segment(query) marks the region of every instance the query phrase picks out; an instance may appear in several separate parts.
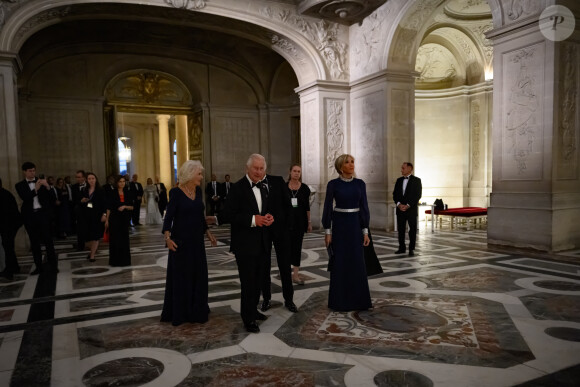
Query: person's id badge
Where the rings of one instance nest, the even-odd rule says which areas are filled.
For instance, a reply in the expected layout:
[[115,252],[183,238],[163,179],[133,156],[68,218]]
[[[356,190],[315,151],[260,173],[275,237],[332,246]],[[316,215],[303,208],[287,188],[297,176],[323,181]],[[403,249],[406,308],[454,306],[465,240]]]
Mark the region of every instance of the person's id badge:
[[296,198],[291,198],[291,203],[293,207],[298,207],[298,199]]
[[87,204],[87,208],[93,208],[93,203],[92,202],[88,202]]

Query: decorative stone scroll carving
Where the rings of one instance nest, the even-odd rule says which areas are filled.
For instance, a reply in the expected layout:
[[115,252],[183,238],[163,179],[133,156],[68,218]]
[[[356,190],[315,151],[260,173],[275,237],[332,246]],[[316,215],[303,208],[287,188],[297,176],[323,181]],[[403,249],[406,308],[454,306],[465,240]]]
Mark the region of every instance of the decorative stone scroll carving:
[[[331,78],[335,80],[347,80],[349,75],[348,60],[348,45],[340,41],[339,36],[339,24],[331,23],[321,20],[315,23],[311,22],[287,9],[276,7],[265,7],[260,9],[260,13],[264,16],[290,25],[312,42],[320,53],[330,73]],[[291,44],[276,36],[277,40],[272,42],[277,45],[282,43],[287,47]]]
[[560,93],[558,132],[558,158],[558,178],[567,178],[572,179],[578,176],[577,171],[578,167],[577,162],[578,140],[580,125],[577,121],[578,97],[578,89],[580,86],[580,73],[578,69],[579,51],[577,46],[573,44],[562,44],[561,62],[564,68],[560,76],[560,85],[564,85]]
[[195,10],[204,8],[206,5],[206,1],[202,0],[164,0],[166,4],[167,4],[175,8],[190,10]]
[[480,104],[478,100],[472,100],[471,103],[471,123],[472,135],[471,133],[472,141],[472,179],[478,174],[480,166],[480,158],[481,154],[480,149],[480,140],[481,134],[480,119],[481,121],[480,112]]
[[538,45],[519,50],[504,57],[504,65],[506,85],[506,90],[504,96],[504,104],[506,112],[504,119],[504,138],[503,142],[504,156],[508,156],[515,165],[516,174],[512,173],[512,168],[506,165],[507,160],[503,159],[504,177],[517,178],[541,178],[541,166],[542,134],[540,100],[543,93],[543,81],[542,72],[543,66],[538,62],[543,56],[543,46]]
[[61,7],[52,9],[42,12],[27,20],[27,22],[21,26],[16,35],[16,40],[22,39],[30,30],[34,29],[37,25],[46,23],[50,21],[55,19],[59,19],[63,18],[68,15],[71,11],[71,7]]
[[271,39],[273,45],[277,47],[288,54],[293,57],[296,62],[302,65],[306,64],[305,58],[301,54],[296,48],[293,43],[290,42],[286,39],[277,35],[273,35]]
[[345,100],[329,99],[326,102],[326,109],[328,114],[327,121],[327,131],[326,135],[327,139],[327,166],[330,176],[334,170],[334,162],[337,157],[344,153],[344,142],[345,120],[344,106]]
[[383,44],[383,36],[387,34],[385,30],[387,17],[390,10],[379,9],[366,18],[358,30],[354,29],[352,32],[354,39],[352,40],[358,43],[352,49],[351,57],[354,64],[352,71],[352,75],[361,76],[380,70],[381,49]]

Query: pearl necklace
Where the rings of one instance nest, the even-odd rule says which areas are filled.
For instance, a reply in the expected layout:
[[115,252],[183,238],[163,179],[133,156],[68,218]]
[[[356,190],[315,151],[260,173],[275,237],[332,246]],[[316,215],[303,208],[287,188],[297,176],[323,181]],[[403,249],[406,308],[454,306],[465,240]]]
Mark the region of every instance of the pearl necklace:
[[345,178],[341,176],[339,176],[340,179],[345,182],[352,182],[354,178],[355,177]]
[[191,192],[187,186],[188,185],[183,185],[183,187],[186,191],[186,195],[192,199],[193,200],[195,196],[194,193]]

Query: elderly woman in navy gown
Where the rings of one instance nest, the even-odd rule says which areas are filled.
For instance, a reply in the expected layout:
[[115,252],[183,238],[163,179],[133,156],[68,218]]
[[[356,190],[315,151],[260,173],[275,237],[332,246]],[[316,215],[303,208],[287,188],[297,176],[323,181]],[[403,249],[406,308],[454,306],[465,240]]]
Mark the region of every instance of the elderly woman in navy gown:
[[210,310],[208,303],[208,269],[205,250],[204,237],[205,232],[213,247],[217,245],[216,239],[209,230],[206,222],[202,195],[201,184],[203,168],[199,161],[188,160],[180,168],[178,174],[180,185],[171,191],[162,230],[169,251],[164,303],[160,321],[171,322],[175,327],[185,322],[198,323],[207,323]]
[[[325,230],[325,246],[330,246],[334,254],[330,264],[330,285],[328,303],[328,307],[335,311],[342,311],[365,310],[372,308],[364,257],[363,246],[367,246],[371,242],[368,236],[369,218],[369,212],[366,193],[366,186],[363,180],[354,177],[354,158],[350,155],[344,154],[335,159],[335,168],[340,176],[327,184],[326,196],[323,210],[322,223]],[[333,201],[336,207],[333,210]]]

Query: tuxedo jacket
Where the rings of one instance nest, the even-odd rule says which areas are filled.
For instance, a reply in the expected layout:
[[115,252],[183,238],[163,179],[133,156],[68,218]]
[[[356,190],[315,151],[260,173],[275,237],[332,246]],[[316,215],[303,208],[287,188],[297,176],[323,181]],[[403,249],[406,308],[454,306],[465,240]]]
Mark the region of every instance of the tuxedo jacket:
[[11,192],[3,188],[0,188],[0,232],[4,233],[5,232],[15,231],[22,226],[22,218],[15,198]]
[[[231,250],[235,255],[244,256],[259,256],[268,252],[271,247],[271,239],[269,227],[252,227],[252,216],[260,214],[257,202],[249,180],[244,176],[240,180],[232,184],[230,192],[224,208],[218,215],[218,220],[220,224],[231,223],[231,242],[230,246]],[[262,214],[273,212],[270,206],[270,201],[268,197],[266,203],[262,203],[263,209]]]
[[144,190],[142,184],[138,182],[135,182],[131,181],[129,190],[132,191],[132,196],[135,203],[133,204],[141,204],[143,195],[144,195]]
[[[422,186],[421,179],[413,175],[410,175],[404,196],[402,190],[403,186],[404,176],[397,179],[393,193],[393,199],[395,204],[399,203],[411,206],[406,212],[411,215],[417,216],[418,212],[418,205],[419,201],[422,196]],[[402,213],[397,207],[397,214]]]
[[85,182],[84,187],[81,188],[81,185],[78,183],[76,183],[72,185],[71,186],[72,202],[75,207],[80,205],[80,202],[83,196],[83,191],[87,184]]
[[219,195],[221,200],[224,201],[226,200],[228,194],[231,189],[233,182],[230,181],[229,184],[229,190],[228,190],[226,185],[227,183],[228,182],[218,183],[218,195]]
[[221,188],[220,187],[220,183],[216,181],[215,184],[216,184],[215,193],[214,190],[213,185],[214,181],[211,181],[207,183],[205,191],[206,199],[208,201],[214,196],[220,196],[220,192]]
[[159,184],[158,190],[159,200],[158,199],[159,206],[166,206],[168,202],[167,190],[164,184],[164,183],[157,183],[156,186],[157,188],[157,184]]
[[[21,209],[21,213],[25,221],[31,217],[34,211],[33,204],[35,196],[38,196],[39,202],[43,209],[47,212],[51,210],[51,198],[50,193],[45,186],[41,186],[38,191],[31,190],[28,182],[24,179],[16,184],[15,188],[18,194],[22,201]],[[35,182],[39,179],[35,178]]]

